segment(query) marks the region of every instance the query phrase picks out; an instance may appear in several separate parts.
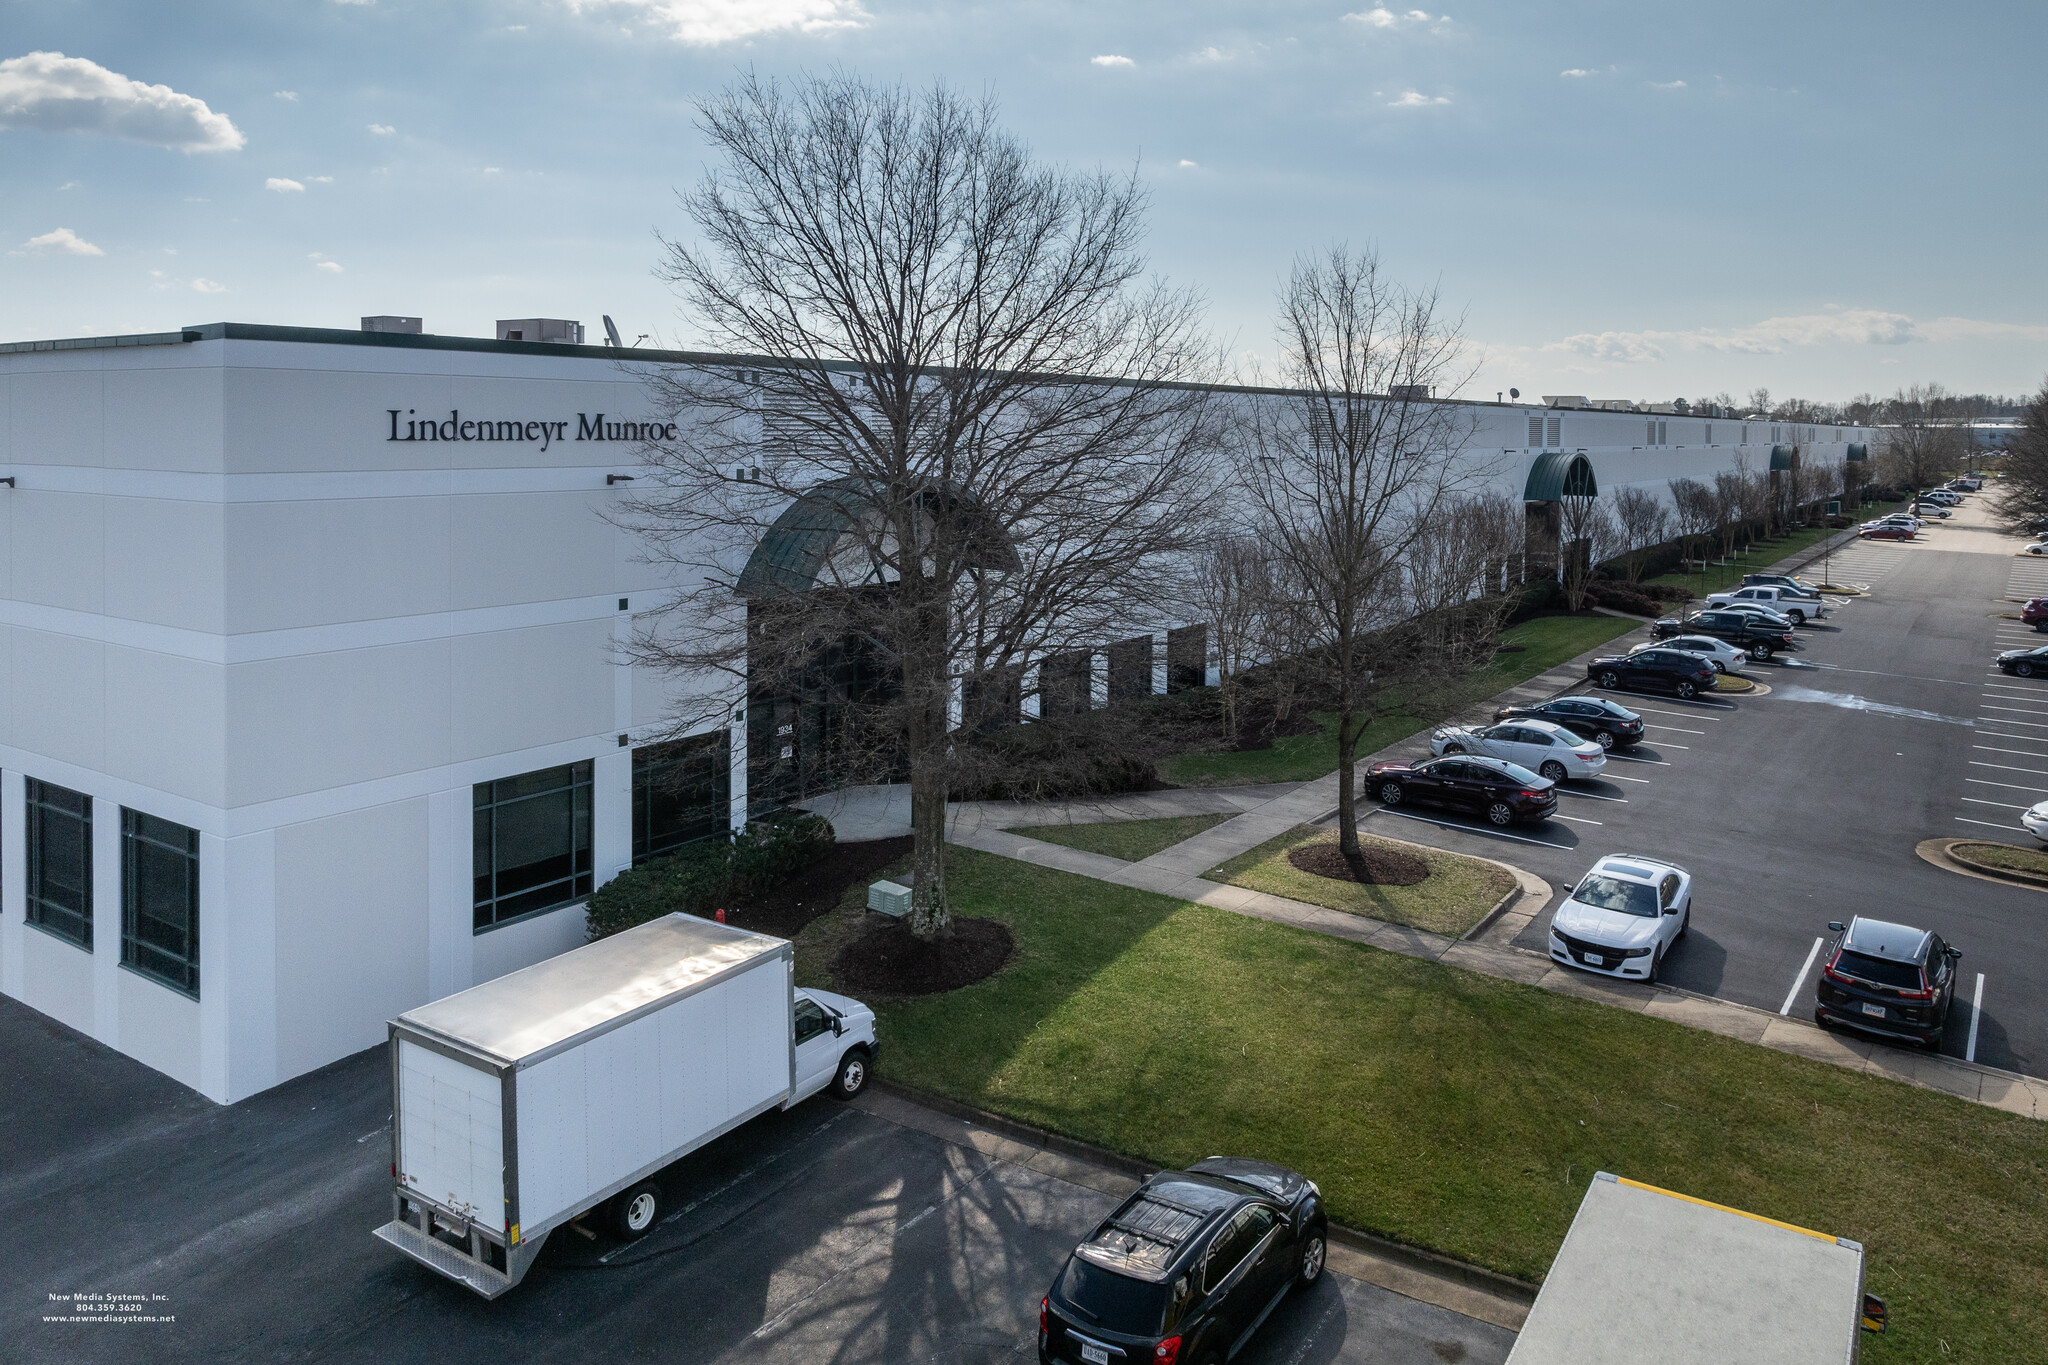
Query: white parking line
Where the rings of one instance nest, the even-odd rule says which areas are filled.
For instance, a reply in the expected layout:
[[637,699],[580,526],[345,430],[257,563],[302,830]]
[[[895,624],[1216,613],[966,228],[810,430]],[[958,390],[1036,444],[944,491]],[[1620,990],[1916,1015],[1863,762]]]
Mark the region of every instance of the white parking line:
[[1571,817],[1553,814],[1550,818],[1572,822],[1604,827],[1604,822],[1576,817]]
[[[1643,706],[1638,706],[1631,709],[1659,714],[1676,715],[1705,720],[1711,723],[1723,723],[1717,719],[1702,717],[1693,717],[1691,712],[1677,711],[1672,711],[1657,707]],[[1695,703],[1695,705],[1706,706],[1706,703]]]
[[1661,766],[1672,766],[1665,761],[1649,759],[1639,757],[1609,754],[1610,761],[1623,761]]
[[1973,782],[1978,786],[2008,786],[2017,792],[2048,792],[2048,786],[2020,786],[2015,782],[1994,782],[1989,778],[1964,778],[1964,782]]
[[[1983,724],[2008,724],[2021,727],[2048,729],[2048,723],[2040,723],[2024,722],[2002,717],[1981,716],[1974,719]],[[1981,709],[1994,710],[2015,710],[2019,708],[1989,707]]]
[[[1994,752],[2013,755],[2033,757],[2041,759],[2048,759],[2048,753],[2042,753],[2033,751],[1978,744],[1971,747],[1975,750]],[[2024,737],[2008,737],[2012,738],[2026,738]]]
[[1506,833],[1496,830],[1444,821],[1400,811],[1376,808],[1372,813],[1389,815],[1446,828],[1555,848],[1569,850],[1571,846]]
[[1561,795],[1566,795],[1582,799],[1589,799],[1621,803],[1627,803],[1627,799],[1593,793],[1570,790],[1560,787],[1558,789]]
[[1967,803],[1987,805],[2005,809],[2025,811],[2032,808],[2026,805],[2016,805],[2011,803],[1993,801],[1977,798],[1965,797],[1957,798]]
[[1645,785],[1651,784],[1648,779],[1630,777],[1613,774],[1603,774],[1603,780],[1632,782]]
[[1826,939],[1817,937],[1779,1012],[1780,1016],[1787,1016],[1796,1000],[1804,983]]
[[2001,770],[2025,772],[2048,776],[2048,770],[2022,767],[1988,762],[1977,760],[1968,760],[1968,766],[1979,766]]
[[1984,974],[1977,973],[1966,1050],[1966,1061],[1973,1062],[1977,1044],[1985,980]]
[[1651,730],[1658,730],[1704,736],[1707,732],[1690,729],[1660,725],[1645,724],[1645,728]]
[[2027,832],[2023,827],[1978,820],[1969,819],[1964,817],[1954,817],[1955,822],[1968,823],[1975,825],[1997,829],[2008,830],[2025,833]]

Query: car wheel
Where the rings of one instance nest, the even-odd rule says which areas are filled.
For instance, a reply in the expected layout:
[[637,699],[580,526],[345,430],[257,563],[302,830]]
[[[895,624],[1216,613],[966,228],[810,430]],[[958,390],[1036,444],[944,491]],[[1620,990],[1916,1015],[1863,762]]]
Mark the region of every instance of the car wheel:
[[1644,979],[1647,984],[1656,985],[1660,979],[1662,954],[1662,950],[1655,950],[1652,954],[1647,974]]
[[1697,694],[1698,689],[1694,683],[1689,680],[1681,679],[1676,686],[1676,695],[1682,700],[1692,700]]
[[1767,661],[1772,657],[1773,647],[1766,643],[1759,643],[1751,648],[1752,657],[1761,661]]
[[2022,660],[2014,664],[2013,670],[2016,675],[2024,678],[2031,677],[2035,671],[2032,661]]
[[2039,633],[2048,633],[2048,621],[2034,623],[2034,629]]
[[1798,609],[1793,609],[1787,614],[1795,626],[1802,626],[1806,621],[1806,617],[1803,611]]
[[1300,1286],[1307,1287],[1315,1284],[1321,1275],[1326,1261],[1327,1247],[1326,1229],[1318,1225],[1310,1230],[1304,1244],[1297,1276]]
[[1689,902],[1681,914],[1681,922],[1678,932],[1674,937],[1674,941],[1683,939],[1689,934],[1690,920],[1690,910]]
[[1616,742],[1613,735],[1604,731],[1596,733],[1594,740],[1603,750],[1610,750],[1614,747]]
[[1405,793],[1401,783],[1390,781],[1380,785],[1378,792],[1378,798],[1383,805],[1390,806],[1398,806],[1404,799]]
[[1487,808],[1487,817],[1492,824],[1497,827],[1506,827],[1514,821],[1514,813],[1512,807],[1504,801],[1496,801]]
[[1443,751],[1443,755],[1463,755],[1466,751],[1463,744],[1445,744]]
[[613,1198],[609,1212],[610,1230],[622,1241],[637,1241],[653,1229],[660,1217],[662,1197],[660,1187],[651,1180],[632,1187]]
[[1542,764],[1539,771],[1541,775],[1555,782],[1562,782],[1567,774],[1564,764],[1555,760],[1551,760]]
[[869,1074],[869,1059],[867,1049],[862,1045],[849,1050],[842,1059],[830,1091],[833,1098],[842,1101],[851,1100],[865,1088]]
[[1599,676],[1599,685],[1610,690],[1620,688],[1620,679],[1618,673],[1610,670],[1602,672]]

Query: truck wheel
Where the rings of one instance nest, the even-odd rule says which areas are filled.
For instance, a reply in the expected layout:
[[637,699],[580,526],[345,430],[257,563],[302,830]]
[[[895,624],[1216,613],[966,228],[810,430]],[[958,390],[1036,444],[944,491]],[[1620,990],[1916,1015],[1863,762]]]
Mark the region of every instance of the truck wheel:
[[1762,661],[1767,661],[1772,657],[1773,649],[1770,644],[1760,642],[1750,647],[1750,652],[1753,658]]
[[610,1230],[622,1241],[635,1241],[649,1233],[660,1219],[662,1197],[660,1187],[651,1180],[634,1186],[614,1197],[609,1213]]
[[852,1099],[864,1089],[869,1076],[869,1059],[866,1047],[855,1047],[847,1052],[842,1059],[830,1091],[834,1099],[844,1101]]

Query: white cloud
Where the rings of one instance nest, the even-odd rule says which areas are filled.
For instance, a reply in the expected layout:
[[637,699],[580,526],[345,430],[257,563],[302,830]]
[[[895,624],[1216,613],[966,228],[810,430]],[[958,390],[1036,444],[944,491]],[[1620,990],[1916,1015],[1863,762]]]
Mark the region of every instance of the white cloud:
[[518,33],[527,31],[528,26],[524,24],[514,24],[505,26],[504,31],[512,33]]
[[1178,163],[1178,167],[1184,169],[1200,169],[1199,163],[1190,159],[1181,159]]
[[106,255],[102,248],[77,236],[73,230],[67,227],[60,227],[52,231],[29,239],[23,243],[23,249],[33,252],[53,251],[63,254],[94,257]]
[[282,193],[297,192],[303,192],[305,188],[304,184],[294,179],[278,177],[266,178],[265,188],[269,190]]
[[1417,9],[1397,13],[1381,5],[1372,9],[1344,14],[1343,20],[1356,23],[1366,27],[1384,30],[1396,30],[1434,23],[1440,25],[1452,23],[1448,15],[1432,16],[1427,12]]
[[363,6],[368,6],[374,4],[376,0],[334,0],[335,3],[346,5]]
[[788,32],[815,34],[865,26],[871,17],[858,0],[566,0],[571,10],[579,14],[591,10],[624,10],[635,13],[674,41],[693,46],[714,46],[760,35]]
[[1596,74],[1595,70],[1578,68],[1562,70],[1559,75],[1564,78],[1582,78]]
[[395,134],[396,130],[394,126],[375,123],[367,124],[368,131],[380,136],[389,136]]
[[58,188],[59,192],[67,191],[81,186],[83,182],[76,180],[71,180],[61,184]]
[[1090,59],[1092,65],[1108,68],[1135,67],[1134,59],[1122,55],[1106,54],[1096,56]]
[[191,281],[190,287],[195,291],[208,294],[215,294],[225,292],[227,287],[204,277],[197,277]]
[[328,184],[333,183],[333,176],[323,175],[321,176],[310,176],[306,178],[307,183],[324,184]]
[[1452,103],[1447,97],[1437,96],[1426,96],[1416,91],[1411,90],[1404,93],[1398,98],[1388,103],[1389,108],[1415,108],[1446,105]]
[[487,166],[482,169],[482,173],[488,175],[492,175],[501,173],[501,168],[494,166]]
[[1687,84],[1683,79],[1666,82],[1649,82],[1650,88],[1665,90],[1678,90],[1687,88]]
[[315,268],[323,272],[336,273],[341,273],[343,267],[336,262],[330,260],[317,263]]
[[95,134],[189,152],[240,150],[247,140],[226,115],[213,112],[204,101],[160,85],[148,85],[111,71],[87,59],[65,57],[62,53],[38,51],[0,62],[0,128]]
[[1545,352],[1571,352],[1592,360],[1614,363],[1631,363],[1661,359],[1671,350],[1763,355],[1779,354],[1790,348],[1831,344],[1892,346],[1924,341],[1947,341],[1972,336],[2010,336],[2016,339],[2048,339],[2048,327],[1976,322],[1968,319],[1946,318],[1922,326],[1907,315],[1871,309],[1836,309],[1822,313],[1773,317],[1745,327],[1659,331],[1580,333],[1543,346]]
[[287,90],[273,91],[273,98],[287,102],[297,102],[299,98],[297,91]]

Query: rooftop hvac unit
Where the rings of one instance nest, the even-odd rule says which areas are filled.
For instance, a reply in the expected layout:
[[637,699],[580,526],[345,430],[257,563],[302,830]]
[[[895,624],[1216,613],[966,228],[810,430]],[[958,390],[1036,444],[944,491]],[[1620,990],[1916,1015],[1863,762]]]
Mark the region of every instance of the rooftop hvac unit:
[[501,320],[496,321],[496,339],[502,340],[564,344],[583,344],[585,331],[580,321],[545,318],[523,319]]
[[1589,400],[1583,395],[1543,395],[1542,400],[1547,407],[1562,409],[1583,409],[1589,406]]
[[1390,385],[1389,398],[1398,401],[1429,401],[1433,396],[1431,386],[1414,384]]
[[361,331],[369,333],[423,334],[423,320],[419,317],[412,317],[392,315],[377,315],[361,317]]

